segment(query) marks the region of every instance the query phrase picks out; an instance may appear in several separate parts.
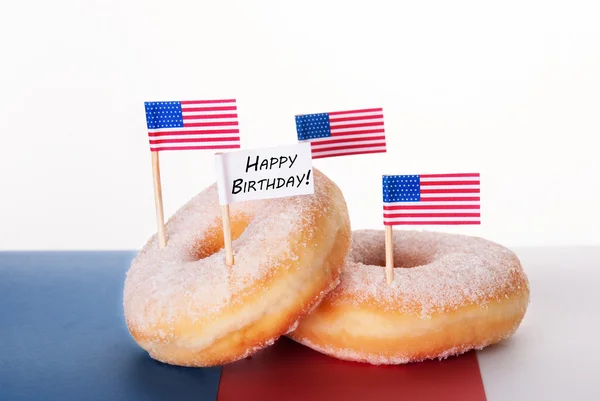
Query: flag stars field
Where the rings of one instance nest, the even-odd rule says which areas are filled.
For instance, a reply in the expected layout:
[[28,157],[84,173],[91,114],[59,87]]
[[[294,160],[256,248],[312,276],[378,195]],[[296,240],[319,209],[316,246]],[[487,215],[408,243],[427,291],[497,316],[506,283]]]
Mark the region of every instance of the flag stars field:
[[418,192],[419,182],[418,177],[414,176],[384,176],[384,202],[407,201],[418,201],[419,198],[415,192]]

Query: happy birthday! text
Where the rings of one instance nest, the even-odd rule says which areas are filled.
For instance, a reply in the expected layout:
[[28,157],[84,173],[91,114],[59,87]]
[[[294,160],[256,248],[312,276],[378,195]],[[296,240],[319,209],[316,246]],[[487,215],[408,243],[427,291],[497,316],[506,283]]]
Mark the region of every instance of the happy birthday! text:
[[241,178],[236,179],[233,181],[232,194],[245,193],[257,191],[263,191],[291,187],[299,187],[304,183],[309,186],[310,182],[311,170],[309,170],[301,176],[297,175],[293,175],[285,178],[269,178],[258,180],[251,180],[245,181]]

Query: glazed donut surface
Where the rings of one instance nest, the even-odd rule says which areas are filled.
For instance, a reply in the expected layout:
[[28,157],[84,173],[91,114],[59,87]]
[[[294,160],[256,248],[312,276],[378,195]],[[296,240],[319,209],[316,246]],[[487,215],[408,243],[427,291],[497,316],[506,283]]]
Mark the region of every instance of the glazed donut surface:
[[341,359],[378,364],[399,364],[437,358],[441,359],[499,342],[513,334],[523,319],[529,302],[529,283],[518,259],[512,251],[484,239],[452,234],[394,230],[394,279],[390,287],[385,281],[385,239],[383,230],[361,230],[353,232],[351,251],[342,273],[340,285],[327,295],[317,308],[300,323],[297,329],[287,336],[298,342],[325,354]]
[[124,309],[127,326],[134,340],[155,359],[166,363],[185,366],[214,366],[244,358],[274,342],[278,337],[295,328],[297,321],[316,305],[339,281],[339,275],[350,245],[350,225],[345,201],[339,188],[323,174],[313,169],[315,194],[294,197],[230,204],[230,210],[235,264],[229,268],[225,262],[221,213],[216,183],[201,192],[178,211],[166,225],[167,246],[160,249],[155,234],[133,261],[126,277],[124,291]]

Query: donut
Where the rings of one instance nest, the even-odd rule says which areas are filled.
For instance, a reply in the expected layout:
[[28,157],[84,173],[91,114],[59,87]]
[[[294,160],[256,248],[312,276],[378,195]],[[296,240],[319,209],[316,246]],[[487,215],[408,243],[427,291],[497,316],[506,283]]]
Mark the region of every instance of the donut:
[[496,343],[511,336],[521,323],[529,303],[529,283],[518,258],[513,252],[497,244],[481,238],[437,232],[408,231],[394,231],[394,278],[392,284],[387,284],[385,273],[385,235],[383,230],[359,230],[352,233],[351,249],[343,270],[340,283],[298,326],[288,337],[321,353],[344,360],[381,365],[402,364],[430,359],[442,359]]
[[248,357],[296,327],[298,321],[319,303],[339,282],[339,276],[351,244],[351,231],[347,207],[343,196],[336,184],[314,168],[314,194],[275,199],[246,201],[229,205],[235,264],[229,268],[225,261],[221,212],[216,183],[203,190],[174,214],[165,225],[167,247],[159,248],[157,236],[153,236],[133,260],[126,274],[123,293],[123,304],[126,325],[133,339],[155,360],[172,365],[199,367],[220,365]]

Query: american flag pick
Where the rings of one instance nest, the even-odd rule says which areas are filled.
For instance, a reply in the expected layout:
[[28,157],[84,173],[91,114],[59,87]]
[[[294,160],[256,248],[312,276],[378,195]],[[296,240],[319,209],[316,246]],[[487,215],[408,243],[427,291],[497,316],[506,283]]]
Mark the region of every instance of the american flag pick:
[[386,141],[382,108],[364,109],[301,115],[295,116],[298,141],[303,142],[311,142],[312,159],[340,156],[386,152]]
[[150,149],[152,151],[179,150],[212,150],[235,149],[240,148],[240,141],[237,108],[235,99],[223,99],[219,100],[166,101],[154,102],[145,102],[145,107]]
[[384,175],[382,184],[383,190],[383,218],[385,226],[402,225],[460,225],[481,224],[480,205],[480,173],[475,173],[453,174],[392,175]]

